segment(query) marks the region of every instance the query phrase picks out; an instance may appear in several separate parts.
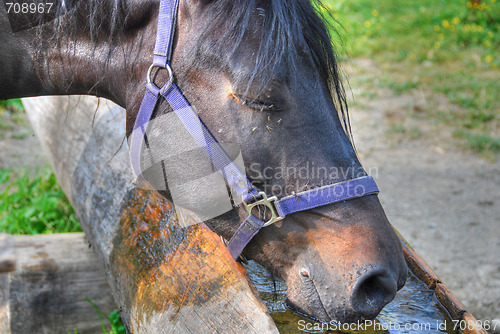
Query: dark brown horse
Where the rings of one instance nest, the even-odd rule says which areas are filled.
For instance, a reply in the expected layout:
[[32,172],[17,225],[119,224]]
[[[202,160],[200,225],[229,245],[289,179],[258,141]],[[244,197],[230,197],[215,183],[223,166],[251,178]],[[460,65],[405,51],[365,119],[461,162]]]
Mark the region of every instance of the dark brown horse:
[[[176,82],[220,143],[235,143],[241,148],[249,177],[256,187],[279,196],[364,175],[350,140],[345,97],[327,27],[315,10],[320,3],[309,0],[181,0],[172,63]],[[7,13],[7,8],[0,4],[0,99],[41,95],[86,94],[106,97],[127,109],[127,130],[130,134],[144,91],[146,73],[152,59],[158,12],[158,0],[67,0],[57,2],[50,13],[37,14]],[[245,255],[255,260],[286,281],[290,306],[322,321],[350,321],[375,317],[405,283],[407,271],[399,239],[388,221],[376,194],[291,215],[281,222],[263,229],[245,250]],[[237,208],[206,223],[227,240],[233,235],[244,215],[243,210]],[[164,102],[156,114],[168,113],[169,109]],[[163,83],[169,76],[161,71],[156,79]]]

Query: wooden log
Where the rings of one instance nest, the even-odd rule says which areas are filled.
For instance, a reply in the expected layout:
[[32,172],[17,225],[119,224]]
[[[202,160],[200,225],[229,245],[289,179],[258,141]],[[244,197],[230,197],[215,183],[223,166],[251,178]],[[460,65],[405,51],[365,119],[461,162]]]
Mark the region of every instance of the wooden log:
[[13,250],[11,243],[11,239],[9,235],[0,232],[0,273],[3,273],[13,271],[15,268],[15,260]]
[[11,273],[2,275],[4,280],[3,285],[0,278],[0,288],[3,292],[0,296],[0,310],[3,296],[4,322],[0,313],[0,333],[69,333],[77,329],[79,334],[86,333],[91,334],[103,332],[98,315],[93,307],[85,298],[86,297],[98,306],[100,310],[106,314],[116,308],[111,292],[101,267],[93,253],[89,248],[83,233],[67,233],[65,234],[26,236],[15,236],[13,243],[16,253],[17,269]]
[[88,97],[44,97],[23,100],[30,121],[54,170],[57,177],[72,204],[89,241],[103,266],[115,299],[127,328],[133,333],[235,333],[278,333],[277,329],[266,308],[255,294],[241,266],[234,262],[218,237],[203,224],[194,225],[184,228],[179,225],[176,213],[170,204],[155,192],[136,189],[128,157],[128,150],[125,135],[125,113],[122,109],[110,103],[103,102],[96,109],[96,99]]

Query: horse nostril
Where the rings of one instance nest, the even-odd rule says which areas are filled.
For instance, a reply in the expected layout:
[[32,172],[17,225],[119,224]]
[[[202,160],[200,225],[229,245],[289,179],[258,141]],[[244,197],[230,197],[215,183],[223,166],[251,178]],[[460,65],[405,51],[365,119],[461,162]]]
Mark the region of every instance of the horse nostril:
[[362,275],[355,283],[352,291],[351,300],[352,309],[366,318],[372,318],[376,316],[386,304],[393,300],[397,291],[397,283],[395,279],[384,270],[371,270]]

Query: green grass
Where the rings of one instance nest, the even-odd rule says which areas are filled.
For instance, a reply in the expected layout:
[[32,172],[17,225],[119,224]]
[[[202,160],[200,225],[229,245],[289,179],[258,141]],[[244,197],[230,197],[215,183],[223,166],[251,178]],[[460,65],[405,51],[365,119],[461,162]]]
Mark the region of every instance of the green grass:
[[0,172],[0,187],[5,189],[0,193],[0,231],[12,234],[42,234],[64,232],[76,232],[81,231],[81,229],[74,212],[71,206],[57,182],[53,173],[45,171],[41,176],[35,177],[31,177],[25,174],[17,178],[11,178],[12,171],[8,169],[2,169]]
[[[426,0],[416,1],[394,0],[324,0],[325,5],[339,23],[337,27],[344,38],[345,51],[350,58],[373,58],[385,72],[382,78],[373,75],[371,79],[374,86],[391,88],[396,95],[418,89],[428,96],[442,94],[452,103],[457,105],[461,110],[445,117],[433,108],[426,109],[427,117],[453,127],[463,135],[457,137],[465,141],[471,149],[478,151],[500,152],[498,148],[498,122],[500,118],[500,37],[500,0]],[[476,144],[486,142],[491,144]],[[465,138],[477,138],[471,140]]]
[[0,100],[0,116],[4,114],[6,110],[7,111],[11,111],[15,112],[24,110],[24,108],[20,99],[12,99],[10,100]]
[[489,136],[474,134],[475,133],[466,132],[462,130],[458,130],[454,132],[456,136],[465,139],[468,146],[479,152],[487,153],[490,152],[500,152],[500,139],[494,139]]
[[[104,314],[98,307],[96,304],[86,297],[85,298],[94,308],[100,321],[102,328],[102,334],[126,334],[126,330],[124,325],[121,320],[119,313],[116,309],[112,311],[109,315]],[[107,331],[103,318],[107,320],[111,324],[111,329]],[[77,328],[75,329],[73,334],[78,334]]]

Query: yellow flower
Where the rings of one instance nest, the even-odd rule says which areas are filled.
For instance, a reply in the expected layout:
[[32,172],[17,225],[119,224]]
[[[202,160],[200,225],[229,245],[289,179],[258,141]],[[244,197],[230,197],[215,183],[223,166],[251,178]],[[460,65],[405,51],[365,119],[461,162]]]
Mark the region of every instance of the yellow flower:
[[372,24],[371,21],[365,21],[364,24],[365,28],[369,28],[371,25]]
[[467,8],[472,8],[472,4],[469,0],[467,3]]
[[494,34],[490,31],[489,33],[488,31],[488,35],[487,33],[488,37],[493,38]]
[[378,10],[374,9],[371,11],[372,16],[376,16],[375,17],[379,15],[379,14]]
[[460,23],[460,19],[458,17],[454,17],[452,20],[452,22],[454,25],[458,25]]
[[445,38],[444,34],[440,33],[442,34],[438,34],[437,38],[439,39],[437,40],[443,40]]
[[491,46],[491,42],[487,40],[486,41],[485,39],[484,44],[486,47],[490,47]]
[[487,55],[485,58],[485,60],[487,63],[491,63],[493,61],[493,57],[491,55]]
[[437,49],[439,49],[441,45],[439,42],[435,42],[434,44],[434,48]]
[[490,0],[491,3],[495,3],[497,1],[495,0]]
[[442,25],[444,28],[448,28],[450,25],[449,21],[448,20],[444,20],[442,23]]
[[439,25],[435,25],[434,27],[434,31],[439,32],[441,28],[440,27]]
[[479,30],[480,32],[483,31],[483,27],[479,25],[477,25],[478,32]]

